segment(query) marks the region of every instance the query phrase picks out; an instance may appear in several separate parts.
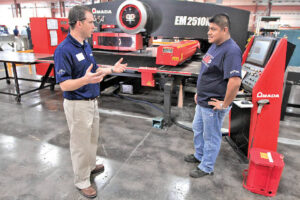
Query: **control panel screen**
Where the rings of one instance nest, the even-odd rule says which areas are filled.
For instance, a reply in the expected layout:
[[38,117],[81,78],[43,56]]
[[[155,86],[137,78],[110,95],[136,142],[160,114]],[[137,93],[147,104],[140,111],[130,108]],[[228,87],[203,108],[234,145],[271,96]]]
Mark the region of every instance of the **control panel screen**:
[[262,38],[256,38],[251,48],[246,61],[260,66],[263,67],[269,58],[270,55],[274,45],[274,40],[270,39]]

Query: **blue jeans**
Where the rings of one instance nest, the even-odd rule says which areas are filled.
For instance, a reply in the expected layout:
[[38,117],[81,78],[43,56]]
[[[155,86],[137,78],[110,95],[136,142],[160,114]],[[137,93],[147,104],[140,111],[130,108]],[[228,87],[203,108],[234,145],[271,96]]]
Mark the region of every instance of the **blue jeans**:
[[227,113],[230,111],[231,107],[223,110],[214,110],[211,108],[202,107],[197,104],[195,114],[193,122],[194,142],[194,146],[195,150],[194,156],[201,162],[198,166],[199,169],[207,173],[214,172],[214,165],[220,149],[222,137],[221,129],[222,127],[223,121]]

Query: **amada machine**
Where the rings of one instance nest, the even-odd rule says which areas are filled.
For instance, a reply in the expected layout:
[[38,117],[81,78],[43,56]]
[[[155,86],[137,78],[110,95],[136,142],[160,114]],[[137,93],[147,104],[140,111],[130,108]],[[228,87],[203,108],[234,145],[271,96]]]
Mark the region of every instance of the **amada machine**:
[[[120,58],[124,58],[124,63],[128,63],[128,69],[125,73],[119,74],[113,74],[105,79],[101,83],[101,91],[110,86],[120,82],[125,77],[129,77],[135,80],[141,80],[140,85],[151,87],[159,86],[164,92],[164,120],[167,125],[171,123],[171,97],[173,88],[179,88],[183,91],[186,80],[191,79],[195,81],[201,68],[201,57],[208,49],[207,35],[209,22],[209,18],[218,13],[227,13],[231,20],[231,33],[232,37],[238,44],[243,51],[245,47],[248,36],[248,32],[249,12],[243,10],[211,4],[199,3],[185,1],[161,0],[159,2],[155,0],[127,0],[125,1],[114,1],[89,5],[92,11],[96,28],[91,39],[89,41],[93,49],[93,54],[98,65],[104,67],[114,65]],[[35,53],[47,53],[53,54],[56,47],[66,36],[68,32],[68,21],[64,18],[31,18],[31,23],[32,37]],[[54,76],[47,67],[47,64],[37,64],[37,74]]]
[[[116,1],[101,3],[90,5],[95,21],[96,30],[90,42],[94,49],[93,54],[98,64],[105,67],[105,65],[112,65],[123,56],[125,63],[128,63],[128,70],[122,74],[112,74],[116,77],[121,76],[136,77],[141,79],[141,85],[146,86],[153,87],[159,84],[164,91],[164,119],[166,124],[170,124],[170,105],[172,90],[174,86],[182,84],[183,86],[185,80],[192,77],[197,78],[201,65],[201,55],[206,52],[209,46],[207,42],[207,35],[209,22],[209,18],[218,13],[227,13],[231,20],[232,24],[231,28],[232,38],[236,41],[243,51],[245,47],[248,36],[248,32],[249,12],[233,8],[210,4],[170,0],[128,0],[124,1]],[[111,79],[103,80],[101,87],[105,89],[105,84]]]
[[243,92],[238,95],[241,100],[234,101],[230,116],[230,132],[227,138],[229,142],[240,155],[245,159],[249,158],[249,153],[252,148],[259,148],[276,152],[277,150],[277,143],[279,131],[280,118],[285,69],[293,52],[294,46],[285,39],[264,37],[257,36],[252,38],[243,55],[242,76],[243,76],[242,85]]

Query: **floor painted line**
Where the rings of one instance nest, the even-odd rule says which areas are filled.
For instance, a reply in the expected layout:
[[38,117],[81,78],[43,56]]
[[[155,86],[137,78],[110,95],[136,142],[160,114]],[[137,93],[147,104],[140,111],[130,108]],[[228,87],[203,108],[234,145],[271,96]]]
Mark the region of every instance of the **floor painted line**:
[[[136,118],[140,119],[144,119],[150,121],[151,121],[154,119],[152,118],[141,116],[136,115],[124,112],[112,110],[100,109],[99,108],[99,113],[104,114],[112,115],[116,115],[120,116]],[[182,121],[178,121],[178,123],[179,123],[190,128],[192,128],[192,122]],[[226,128],[222,128],[221,131],[223,133],[227,133],[230,131]]]
[[287,138],[278,137],[278,142],[283,144],[287,144],[291,145],[300,146],[300,140],[289,139]]
[[298,128],[300,128],[300,124],[299,123],[300,119],[299,121],[294,121],[288,120],[286,121],[280,121],[280,125],[288,126]]
[[192,122],[184,121],[176,121],[179,123],[185,126],[192,128]]
[[150,121],[154,120],[153,119],[153,118],[137,115],[125,112],[112,110],[103,109],[99,109],[99,112],[100,114],[115,115],[127,117],[137,118],[140,119],[144,119]]
[[104,189],[116,176],[117,178],[117,176],[124,167],[122,166],[125,166],[131,158],[135,152],[136,152],[139,147],[143,145],[145,141],[149,136],[151,133],[151,128],[150,130],[146,135],[132,151],[128,157],[121,165],[117,171],[112,176],[109,181],[107,181],[103,187]]
[[[192,128],[192,122],[182,121],[178,121],[178,123],[179,123],[190,128]],[[224,133],[228,133],[229,131],[229,129],[227,128],[221,128],[221,132]]]

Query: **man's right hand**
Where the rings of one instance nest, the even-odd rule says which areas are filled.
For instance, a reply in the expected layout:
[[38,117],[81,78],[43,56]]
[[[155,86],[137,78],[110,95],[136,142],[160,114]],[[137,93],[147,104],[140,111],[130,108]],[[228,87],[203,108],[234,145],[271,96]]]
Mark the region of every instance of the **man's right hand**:
[[91,71],[93,67],[93,65],[92,63],[86,71],[84,78],[86,80],[87,84],[93,83],[97,83],[101,82],[106,74],[100,71],[93,73]]
[[197,92],[194,97],[194,100],[197,105]]
[[69,79],[60,83],[60,86],[63,91],[72,91],[76,90],[81,87],[88,84],[95,83],[93,84],[101,82],[106,74],[101,71],[94,73],[91,72],[93,65],[94,64],[91,64],[86,71],[85,75],[83,77],[75,79]]

